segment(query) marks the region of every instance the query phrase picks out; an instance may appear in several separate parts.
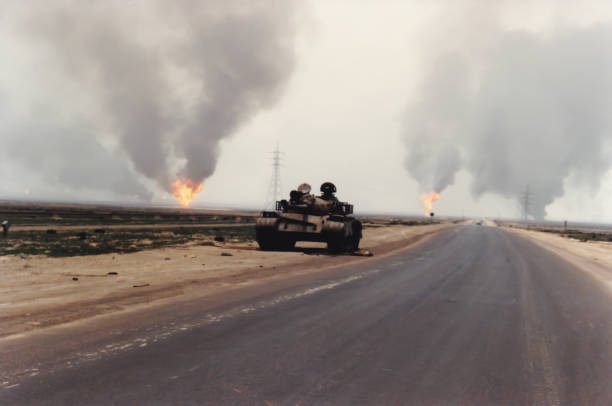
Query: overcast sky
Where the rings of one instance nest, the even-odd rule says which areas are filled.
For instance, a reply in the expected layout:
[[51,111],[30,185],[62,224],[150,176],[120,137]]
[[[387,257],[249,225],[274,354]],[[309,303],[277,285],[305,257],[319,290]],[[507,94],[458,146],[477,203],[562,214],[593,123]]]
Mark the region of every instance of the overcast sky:
[[263,208],[272,172],[271,157],[277,142],[284,156],[281,174],[284,195],[304,181],[317,188],[324,180],[336,183],[339,198],[353,203],[358,213],[422,214],[420,194],[436,190],[442,194],[433,209],[440,215],[520,217],[518,200],[528,184],[533,195],[532,216],[559,219],[612,222],[612,3],[608,1],[313,1],[307,2],[146,1],[89,3],[78,1],[0,1],[0,160],[0,198],[175,204],[168,185],[179,176],[205,182],[193,206]]

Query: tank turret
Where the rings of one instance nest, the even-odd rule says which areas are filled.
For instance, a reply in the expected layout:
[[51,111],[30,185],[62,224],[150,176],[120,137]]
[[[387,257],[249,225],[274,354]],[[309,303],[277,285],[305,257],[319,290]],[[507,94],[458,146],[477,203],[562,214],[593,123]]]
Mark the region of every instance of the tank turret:
[[294,248],[296,241],[311,241],[326,242],[330,251],[336,252],[357,250],[362,234],[362,223],[350,216],[353,212],[353,205],[339,201],[335,195],[336,191],[335,185],[330,182],[326,182],[321,185],[321,195],[317,196],[311,194],[311,186],[306,183],[301,184],[297,189],[290,192],[289,200],[281,200],[276,202],[276,212],[263,212],[261,217],[257,219],[256,228],[256,237],[260,248],[264,250],[285,249]]
[[276,211],[287,213],[304,213],[318,215],[331,214],[347,216],[353,213],[353,205],[345,202],[341,202],[336,198],[334,194],[336,190],[335,186],[331,182],[326,182],[321,186],[322,195],[316,196],[310,194],[311,186],[305,183],[299,186],[297,190],[290,191],[290,200],[281,200],[276,203]]

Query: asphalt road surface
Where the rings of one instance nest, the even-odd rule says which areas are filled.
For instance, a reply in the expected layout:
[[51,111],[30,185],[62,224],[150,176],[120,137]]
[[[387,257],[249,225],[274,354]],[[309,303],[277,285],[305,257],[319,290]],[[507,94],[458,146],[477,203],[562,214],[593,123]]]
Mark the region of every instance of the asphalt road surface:
[[21,405],[92,404],[331,405],[612,405],[612,296],[608,289],[559,257],[514,234],[492,227],[464,226],[441,232],[423,244],[392,256],[366,261],[329,272],[296,286],[212,309],[195,303],[183,306],[174,319],[160,311],[121,329],[108,327],[106,336],[97,342],[84,332],[63,331],[29,342],[13,341],[2,353],[0,403]]

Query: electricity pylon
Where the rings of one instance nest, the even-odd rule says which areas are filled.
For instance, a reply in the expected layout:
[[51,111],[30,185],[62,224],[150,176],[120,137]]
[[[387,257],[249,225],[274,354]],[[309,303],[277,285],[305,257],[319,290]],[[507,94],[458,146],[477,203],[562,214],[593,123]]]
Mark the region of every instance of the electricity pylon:
[[527,184],[525,192],[523,194],[521,199],[523,215],[524,221],[526,222],[531,211],[532,197],[533,196],[530,190],[530,186],[528,185]]
[[282,187],[280,173],[280,168],[282,165],[282,153],[279,149],[278,142],[276,148],[272,153],[272,162],[273,172],[271,177],[264,207],[264,210],[274,210],[276,206],[276,201],[280,199],[280,195]]

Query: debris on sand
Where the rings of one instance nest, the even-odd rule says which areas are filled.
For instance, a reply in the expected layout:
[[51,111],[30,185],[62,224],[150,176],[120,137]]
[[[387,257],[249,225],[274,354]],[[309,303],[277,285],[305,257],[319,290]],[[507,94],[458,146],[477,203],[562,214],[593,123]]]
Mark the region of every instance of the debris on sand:
[[132,286],[136,288],[141,287],[146,287],[151,285],[147,283],[145,284],[140,284],[134,285]]
[[3,220],[5,221],[0,222],[0,226],[2,227],[3,233],[3,237],[6,238],[8,237],[8,232],[10,225],[11,224],[7,221],[9,220]]
[[73,281],[77,281],[80,279],[77,277],[73,277],[72,279]]
[[352,253],[352,255],[357,256],[373,257],[373,253],[371,251],[363,249],[359,250],[358,250]]
[[171,259],[170,257],[166,257],[166,258],[163,259],[167,261]]
[[221,253],[221,256],[233,256],[233,254],[225,252]]
[[[64,276],[81,277],[106,277],[114,273],[110,272],[106,274],[93,274],[77,273],[73,273],[63,272],[60,274]],[[114,274],[117,274],[116,271]]]
[[118,275],[118,272],[112,271],[111,271],[106,274],[110,275]]

